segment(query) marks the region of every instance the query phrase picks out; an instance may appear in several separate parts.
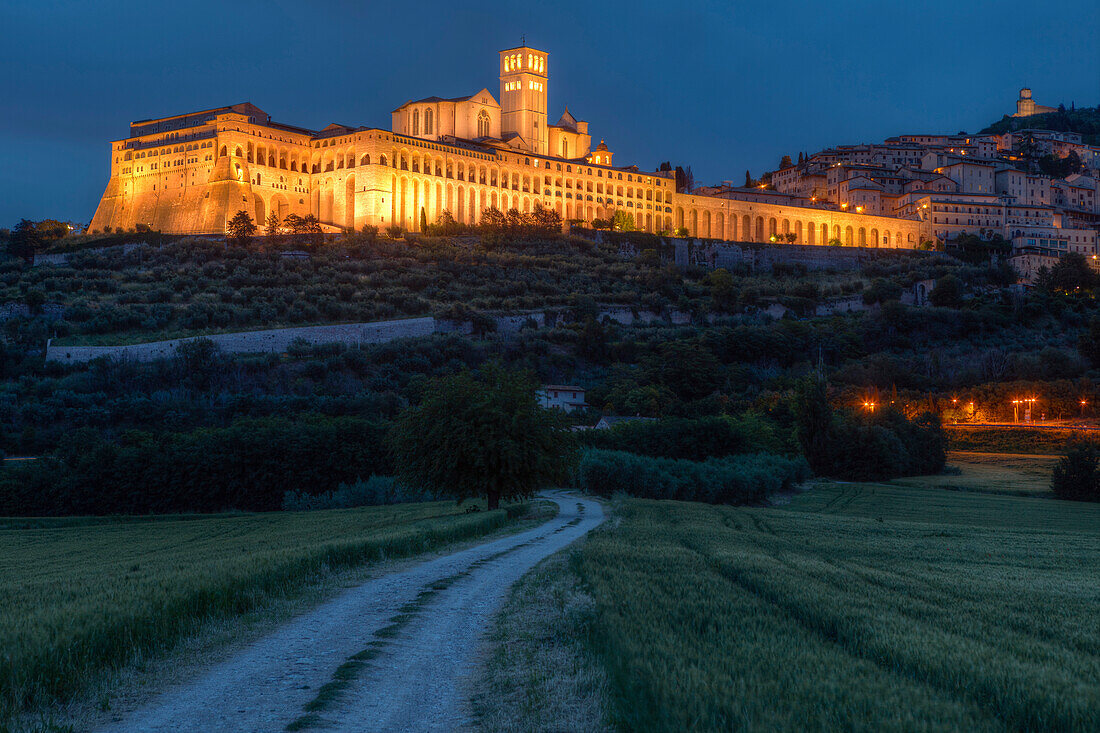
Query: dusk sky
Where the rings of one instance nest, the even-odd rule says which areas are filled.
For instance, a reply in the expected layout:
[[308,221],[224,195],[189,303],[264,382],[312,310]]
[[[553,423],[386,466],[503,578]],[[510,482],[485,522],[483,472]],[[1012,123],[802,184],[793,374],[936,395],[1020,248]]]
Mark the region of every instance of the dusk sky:
[[1039,104],[1100,104],[1100,4],[1096,0],[1032,2],[657,2],[560,3],[215,1],[195,0],[183,3],[7,1],[0,8],[0,80],[0,226],[11,226],[21,217],[89,221],[107,181],[109,141],[127,136],[128,122],[250,101],[281,122],[317,129],[331,122],[388,128],[391,110],[410,98],[468,95],[486,87],[498,97],[497,51],[526,41],[549,54],[550,119],[556,121],[564,106],[589,123],[594,144],[603,137],[616,155],[616,164],[653,169],[663,160],[693,167],[697,182],[743,181],[746,168],[755,174],[776,167],[781,156],[838,144],[877,141],[900,133],[975,131],[1013,111],[1018,89],[1030,85]]

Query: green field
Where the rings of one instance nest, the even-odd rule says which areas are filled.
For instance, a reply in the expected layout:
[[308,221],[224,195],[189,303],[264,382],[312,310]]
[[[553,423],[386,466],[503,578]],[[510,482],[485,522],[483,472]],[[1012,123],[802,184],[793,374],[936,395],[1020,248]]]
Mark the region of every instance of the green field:
[[800,495],[784,508],[740,508],[625,499],[616,508],[618,520],[595,532],[577,552],[573,567],[597,601],[593,646],[609,673],[614,721],[625,730],[650,730],[1097,730],[1100,718],[1100,505],[1074,504],[1049,499],[882,485],[834,484]]
[[523,503],[500,511],[468,513],[451,501],[346,510],[160,518],[0,520],[0,731],[14,713],[55,703],[77,694],[104,669],[124,664],[138,654],[162,652],[209,619],[237,615],[297,592],[333,570],[426,551],[454,541],[481,536],[511,523],[528,509]]
[[929,488],[940,488],[991,493],[1026,495],[1052,495],[1050,487],[1052,469],[1059,459],[1056,455],[1016,454],[954,451],[948,453],[948,466],[957,471],[936,475],[908,477],[892,480],[893,485]]

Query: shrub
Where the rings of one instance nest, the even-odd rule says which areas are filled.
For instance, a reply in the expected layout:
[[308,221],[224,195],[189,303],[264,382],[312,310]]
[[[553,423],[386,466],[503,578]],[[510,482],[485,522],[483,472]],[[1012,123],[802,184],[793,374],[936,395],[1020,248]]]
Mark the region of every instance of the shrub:
[[620,451],[589,449],[583,452],[575,473],[577,487],[603,497],[619,492],[641,498],[697,501],[715,504],[757,504],[809,477],[809,467],[803,458],[791,459],[764,453],[700,461],[646,457]]
[[1079,443],[1070,446],[1068,452],[1053,469],[1051,481],[1051,489],[1058,498],[1077,501],[1100,501],[1100,454],[1095,443]]
[[366,481],[358,480],[350,484],[342,483],[334,490],[312,495],[305,491],[294,490],[286,492],[283,499],[283,509],[289,511],[299,511],[348,508],[429,501],[435,498],[426,492],[409,489],[398,485],[391,476],[370,476]]
[[934,474],[942,470],[945,462],[945,442],[938,416],[928,412],[912,420],[891,409],[882,409],[875,413],[856,415],[846,410],[834,410],[828,401],[823,381],[810,379],[804,382],[796,392],[793,404],[798,439],[805,456],[815,473],[850,480],[879,480],[908,475]]
[[647,456],[695,460],[756,452],[779,452],[782,448],[774,425],[759,416],[747,414],[737,418],[724,416],[710,416],[697,419],[673,418],[619,423],[609,430],[590,430],[580,434],[581,443],[589,447],[628,452]]
[[79,429],[64,437],[56,454],[0,472],[0,515],[144,514],[237,510],[266,511],[279,509],[288,490],[320,494],[367,475],[389,473],[392,469],[383,441],[388,425],[358,418],[309,416],[297,419],[279,418],[241,419],[224,428],[206,428],[189,432],[154,435],[135,431],[126,432],[119,441],[106,440],[94,429]]

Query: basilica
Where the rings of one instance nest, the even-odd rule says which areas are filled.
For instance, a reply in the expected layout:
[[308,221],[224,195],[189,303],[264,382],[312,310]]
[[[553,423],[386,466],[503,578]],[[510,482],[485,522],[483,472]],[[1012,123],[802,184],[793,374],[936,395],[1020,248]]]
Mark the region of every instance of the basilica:
[[554,123],[548,113],[549,63],[548,53],[523,45],[498,52],[498,96],[484,88],[470,95],[409,100],[392,111],[390,130],[332,124],[317,131],[273,121],[267,113],[250,103],[131,123],[128,137],[111,143],[111,170],[106,189],[89,227],[90,231],[127,230],[143,224],[166,233],[224,233],[227,220],[243,209],[261,226],[273,212],[281,221],[289,214],[316,216],[328,231],[397,226],[413,233],[446,210],[458,221],[475,225],[486,208],[530,210],[539,205],[556,210],[566,222],[606,218],[619,209],[631,214],[638,228],[651,232],[687,231],[692,236],[739,241],[778,241],[819,245],[835,239],[865,246],[914,247],[920,240],[920,221],[811,207],[781,196],[745,196],[730,187],[678,193],[674,173],[614,164],[612,150],[602,139],[594,146],[587,122],[565,109]]

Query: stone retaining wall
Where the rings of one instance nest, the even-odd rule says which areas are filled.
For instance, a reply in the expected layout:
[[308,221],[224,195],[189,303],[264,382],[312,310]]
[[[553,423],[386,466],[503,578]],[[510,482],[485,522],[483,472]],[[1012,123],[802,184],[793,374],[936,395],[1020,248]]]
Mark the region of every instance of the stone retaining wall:
[[61,346],[47,343],[46,360],[70,363],[84,362],[106,356],[137,361],[150,361],[174,356],[179,345],[184,342],[204,338],[211,340],[223,351],[229,353],[284,353],[294,341],[299,339],[311,344],[341,343],[351,345],[383,343],[401,338],[410,338],[429,335],[436,332],[436,321],[431,316],[378,322],[290,328],[211,335],[119,346]]

